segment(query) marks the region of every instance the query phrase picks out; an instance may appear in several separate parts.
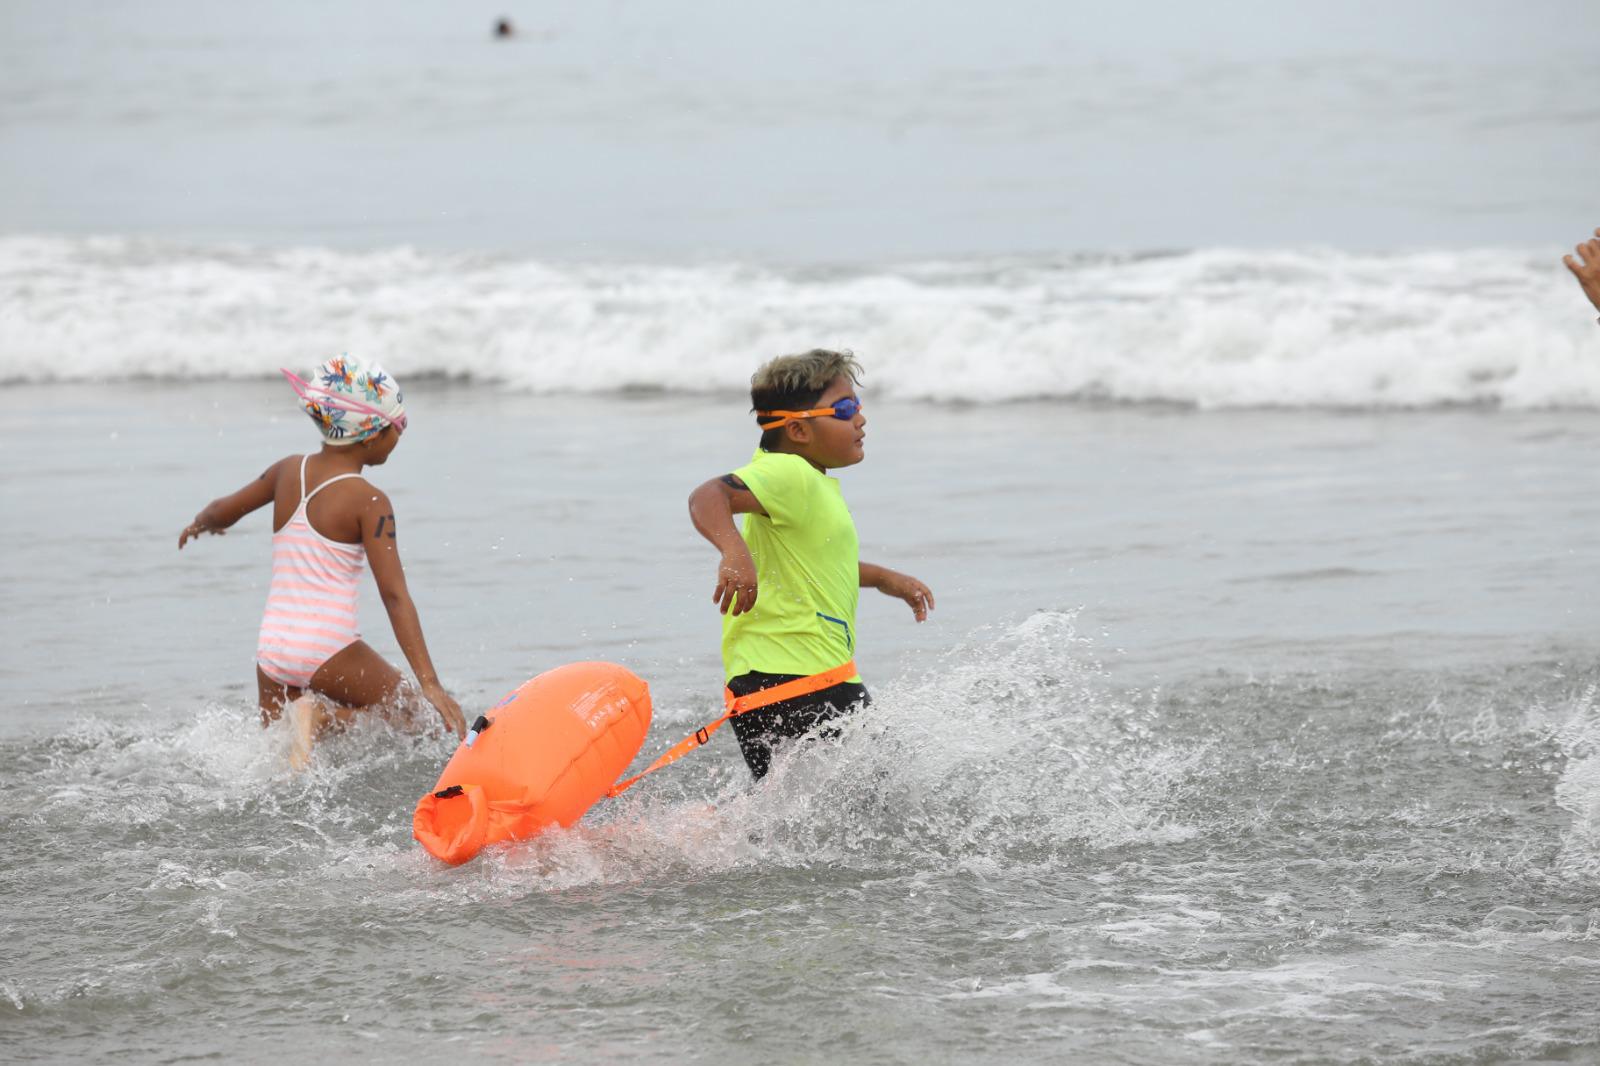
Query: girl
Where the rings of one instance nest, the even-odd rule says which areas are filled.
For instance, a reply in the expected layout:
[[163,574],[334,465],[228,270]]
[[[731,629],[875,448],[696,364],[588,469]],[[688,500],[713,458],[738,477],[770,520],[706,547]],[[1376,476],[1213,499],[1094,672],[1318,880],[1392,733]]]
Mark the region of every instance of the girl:
[[345,355],[320,364],[309,382],[283,370],[324,440],[319,454],[283,458],[238,492],[210,502],[180,534],[179,549],[202,533],[221,534],[244,516],[270,503],[274,507],[272,576],[258,643],[256,674],[263,727],[278,718],[287,704],[295,739],[290,761],[298,768],[306,765],[315,737],[332,723],[345,724],[357,711],[394,705],[403,676],[362,640],[356,627],[357,584],[364,561],[371,567],[398,642],[425,696],[449,728],[463,736],[465,720],[457,703],[442,687],[431,661],[398,554],[394,511],[387,496],[362,478],[364,467],[385,463],[407,425],[399,385],[379,367]]

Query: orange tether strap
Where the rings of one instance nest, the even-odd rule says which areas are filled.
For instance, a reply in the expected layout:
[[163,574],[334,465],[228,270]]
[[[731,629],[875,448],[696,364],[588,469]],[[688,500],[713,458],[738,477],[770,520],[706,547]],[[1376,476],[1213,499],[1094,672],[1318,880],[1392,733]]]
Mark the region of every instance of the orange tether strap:
[[658,758],[643,771],[611,787],[605,794],[609,799],[617,796],[644,777],[676,761],[693,750],[707,743],[712,735],[728,720],[740,714],[776,703],[823,690],[846,681],[858,673],[853,660],[838,667],[738,697],[729,690],[724,691],[726,714],[682,740]]

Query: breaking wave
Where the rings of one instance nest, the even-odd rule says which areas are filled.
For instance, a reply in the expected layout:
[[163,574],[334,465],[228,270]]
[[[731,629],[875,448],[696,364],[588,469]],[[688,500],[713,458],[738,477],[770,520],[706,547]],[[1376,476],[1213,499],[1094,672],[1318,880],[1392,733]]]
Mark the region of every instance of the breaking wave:
[[1265,406],[1395,408],[1472,404],[1520,409],[1600,406],[1600,335],[1554,256],[1495,250],[1366,255],[1327,250],[1275,251],[1206,250],[1162,255],[944,261],[864,268],[789,269],[741,264],[571,263],[483,254],[186,245],[132,238],[0,237],[0,382],[26,383],[135,379],[250,379],[348,350],[368,354],[405,379],[432,374],[541,392],[738,391],[762,357],[815,346],[852,348],[863,358],[872,394],[911,399],[984,403],[1039,399],[1174,403],[1209,408]]

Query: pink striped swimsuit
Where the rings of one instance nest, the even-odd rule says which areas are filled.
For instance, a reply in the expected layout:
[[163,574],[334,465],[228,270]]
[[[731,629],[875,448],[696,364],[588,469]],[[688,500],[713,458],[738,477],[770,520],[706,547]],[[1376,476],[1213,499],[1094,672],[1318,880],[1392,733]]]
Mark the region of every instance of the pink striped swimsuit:
[[305,489],[306,456],[300,466],[301,500],[289,521],[273,535],[273,569],[265,611],[260,630],[256,661],[270,679],[287,686],[307,689],[316,670],[331,657],[360,638],[357,623],[358,581],[365,566],[365,552],[362,544],[345,544],[327,539],[310,525],[306,507],[313,496],[334,482],[361,475],[348,472],[328,479],[307,495]]

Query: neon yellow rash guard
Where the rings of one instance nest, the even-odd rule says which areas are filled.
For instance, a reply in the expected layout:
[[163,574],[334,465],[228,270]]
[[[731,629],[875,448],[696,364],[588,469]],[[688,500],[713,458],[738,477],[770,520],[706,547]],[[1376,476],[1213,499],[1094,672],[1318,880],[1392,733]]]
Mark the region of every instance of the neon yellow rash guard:
[[734,472],[758,499],[767,514],[746,513],[741,531],[756,564],[759,591],[753,611],[724,615],[721,647],[726,679],[752,671],[810,676],[840,666],[854,656],[856,610],[859,596],[859,553],[857,532],[837,480],[819,471],[801,456],[758,450],[750,463]]

